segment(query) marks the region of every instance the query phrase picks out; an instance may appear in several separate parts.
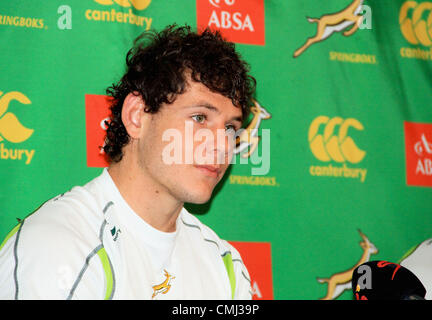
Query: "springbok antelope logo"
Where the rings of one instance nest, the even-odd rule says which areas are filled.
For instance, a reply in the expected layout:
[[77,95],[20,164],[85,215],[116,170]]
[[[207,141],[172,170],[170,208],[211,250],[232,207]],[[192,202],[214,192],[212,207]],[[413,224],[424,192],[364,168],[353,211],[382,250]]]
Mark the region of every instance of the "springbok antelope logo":
[[362,4],[364,0],[354,0],[348,7],[336,13],[321,16],[319,19],[313,18],[306,18],[311,23],[318,23],[316,36],[308,38],[305,44],[294,52],[294,59],[300,55],[310,46],[315,43],[320,42],[326,39],[335,32],[341,31],[351,26],[351,29],[347,30],[342,34],[345,36],[351,36],[358,28],[363,20],[363,16],[359,14],[362,12]]
[[19,92],[15,91],[10,92],[3,95],[3,91],[0,91],[0,141],[5,139],[10,142],[14,143],[18,143],[22,142],[26,140],[33,134],[34,130],[24,127],[13,113],[7,111],[9,104],[12,100],[16,100],[23,104],[30,104],[31,102],[25,95]]
[[161,284],[153,286],[152,287],[154,291],[153,292],[152,298],[154,298],[157,294],[161,293],[162,294],[166,294],[169,290],[171,287],[171,282],[175,277],[171,275],[164,269],[164,273],[166,278]]
[[317,278],[317,281],[321,283],[328,283],[327,295],[319,300],[329,300],[336,299],[343,291],[351,289],[351,284],[352,274],[355,268],[364,263],[369,261],[372,254],[378,253],[378,250],[372,242],[359,230],[358,231],[363,240],[359,242],[362,249],[363,249],[363,253],[359,261],[351,268],[345,271],[334,274],[329,278]]
[[151,1],[152,0],[95,0],[95,2],[96,2],[103,5],[112,5],[113,3],[114,2],[123,7],[131,7],[131,3],[135,9],[139,10],[143,10],[147,7],[148,7]]
[[234,150],[234,154],[241,153],[249,148],[248,152],[244,152],[241,156],[244,158],[248,157],[254,152],[258,145],[260,138],[258,135],[258,129],[262,120],[271,118],[271,114],[266,110],[255,100],[254,105],[251,107],[251,111],[253,114],[253,118],[246,128],[242,131],[236,139],[236,146]]

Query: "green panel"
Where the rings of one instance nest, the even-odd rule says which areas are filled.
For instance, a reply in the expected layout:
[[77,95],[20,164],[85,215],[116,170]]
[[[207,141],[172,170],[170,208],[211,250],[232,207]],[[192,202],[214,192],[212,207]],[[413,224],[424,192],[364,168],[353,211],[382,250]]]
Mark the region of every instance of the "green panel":
[[[339,12],[350,4],[351,0],[265,1],[265,45],[236,44],[239,52],[250,63],[252,72],[258,83],[256,100],[272,115],[262,122],[259,130],[270,129],[270,168],[261,184],[251,184],[251,169],[259,164],[239,164],[240,156],[216,190],[213,199],[205,205],[186,205],[199,219],[210,226],[223,238],[228,240],[271,242],[274,299],[318,299],[327,295],[327,284],[316,281],[353,268],[366,251],[361,246],[360,229],[377,249],[369,258],[396,261],[412,247],[431,236],[432,188],[407,185],[406,176],[404,122],[432,123],[432,45],[411,44],[402,33],[399,18],[401,8],[407,1],[399,0],[363,1],[371,10],[371,29],[360,29],[348,37],[338,31],[323,41],[313,44],[297,58],[292,57],[295,51],[317,33],[317,23],[310,23],[305,17],[316,18]],[[16,218],[23,219],[48,199],[66,191],[75,185],[83,185],[101,172],[102,168],[89,168],[86,161],[85,94],[104,94],[107,87],[120,78],[124,70],[125,55],[134,40],[146,27],[158,30],[171,23],[197,25],[196,0],[153,1],[143,10],[124,8],[117,4],[103,5],[91,0],[67,0],[72,16],[71,29],[59,30],[58,23],[63,14],[57,12],[64,2],[57,0],[39,2],[24,0],[0,3],[0,91],[4,94],[16,91],[26,96],[31,103],[10,102],[6,111],[15,115],[23,126],[34,131],[24,142],[0,141],[0,240],[16,225]],[[312,151],[308,135],[312,122],[320,116],[341,120],[355,119],[363,128],[348,126],[347,136],[366,154],[357,162],[319,160]],[[147,21],[142,27],[127,22],[95,21],[107,11],[106,19],[113,17],[112,10],[123,15],[132,13]],[[5,16],[32,18],[30,27],[6,24]],[[354,169],[366,171],[365,180],[343,176]],[[336,140],[336,147],[327,146],[325,152],[334,154],[340,151],[342,141]],[[320,175],[330,167],[339,169],[341,176]],[[4,159],[10,150],[21,155],[21,160]],[[338,138],[342,124],[337,124],[328,138]],[[324,123],[313,137],[326,135]],[[420,30],[417,36],[432,37],[431,28],[428,35]],[[352,299],[347,290],[339,299]],[[262,156],[263,139],[256,152]],[[425,12],[421,17],[426,22],[429,13]],[[406,53],[419,56],[409,58]],[[412,9],[407,18],[412,18]]]

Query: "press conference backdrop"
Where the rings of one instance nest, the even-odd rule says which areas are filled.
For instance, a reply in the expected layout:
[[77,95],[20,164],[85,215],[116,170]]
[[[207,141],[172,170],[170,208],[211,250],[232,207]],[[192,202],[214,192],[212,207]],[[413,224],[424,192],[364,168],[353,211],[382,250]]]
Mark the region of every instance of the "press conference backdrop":
[[0,2],[0,238],[4,238],[13,227],[47,200],[99,175],[106,164],[98,147],[103,144],[104,120],[108,116],[105,89],[120,78],[125,69],[125,56],[135,37],[149,29],[159,30],[172,23],[219,29],[251,65],[251,72],[258,82],[255,107],[247,125],[259,131],[242,141],[245,149],[235,155],[235,161],[210,202],[204,205],[187,205],[188,209],[225,239],[236,244],[250,272],[255,299],[353,299],[350,290],[351,270],[361,262],[380,259],[396,261],[411,247],[432,236],[432,1],[375,0],[294,0],[57,0],[41,1],[22,0]]

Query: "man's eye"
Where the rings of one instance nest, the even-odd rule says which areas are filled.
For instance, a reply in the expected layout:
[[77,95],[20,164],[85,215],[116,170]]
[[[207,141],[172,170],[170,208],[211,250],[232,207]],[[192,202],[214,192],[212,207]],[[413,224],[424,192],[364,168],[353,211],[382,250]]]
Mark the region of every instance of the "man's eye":
[[235,126],[233,125],[226,125],[225,128],[226,132],[231,134],[235,134],[236,130]]
[[206,119],[206,116],[204,115],[199,114],[197,115],[192,116],[192,119],[197,122],[199,123],[203,123]]

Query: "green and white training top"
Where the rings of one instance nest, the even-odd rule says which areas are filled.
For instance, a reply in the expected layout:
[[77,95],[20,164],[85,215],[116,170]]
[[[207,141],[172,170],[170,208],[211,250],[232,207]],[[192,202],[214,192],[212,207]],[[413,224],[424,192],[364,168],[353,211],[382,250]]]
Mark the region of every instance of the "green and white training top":
[[19,223],[6,237],[0,247],[0,299],[251,299],[252,295],[249,274],[237,250],[226,241],[222,240],[210,229],[183,208],[176,222],[176,231],[172,233],[162,232],[150,226],[133,211],[119,193],[107,170],[105,168],[102,174],[82,187],[74,187],[71,191],[48,201],[34,213]]

